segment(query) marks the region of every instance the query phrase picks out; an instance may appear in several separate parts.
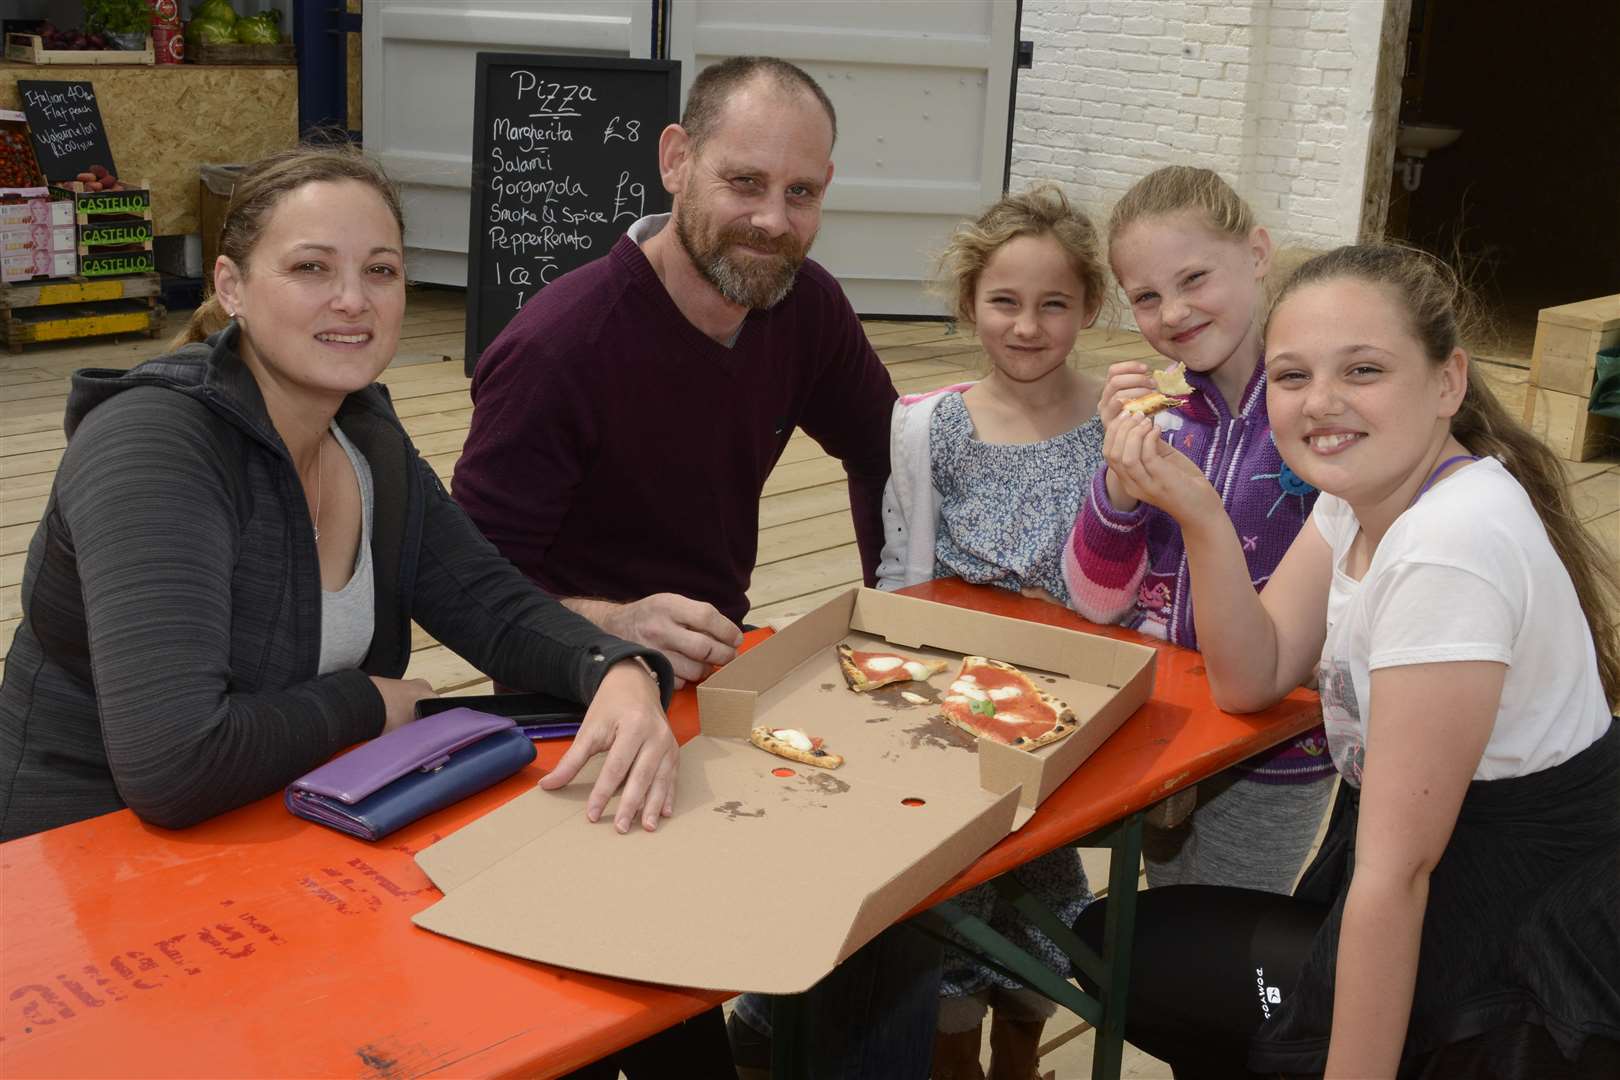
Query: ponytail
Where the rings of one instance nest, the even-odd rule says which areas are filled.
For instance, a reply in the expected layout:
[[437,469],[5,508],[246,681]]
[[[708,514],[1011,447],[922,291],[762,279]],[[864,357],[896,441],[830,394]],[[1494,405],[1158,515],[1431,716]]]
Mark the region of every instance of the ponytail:
[[231,320],[216,295],[210,295],[192,314],[187,324],[169,343],[169,349],[177,349],[184,345],[202,341],[230,324]]
[[[1451,435],[1473,454],[1496,457],[1527,493],[1576,590],[1596,651],[1599,674],[1609,704],[1620,702],[1620,582],[1614,563],[1578,517],[1569,498],[1563,465],[1550,449],[1508,413],[1469,364],[1466,394],[1451,421]],[[1455,272],[1439,259],[1420,251],[1393,245],[1357,245],[1338,248],[1301,265],[1281,288],[1276,304],[1297,288],[1318,281],[1346,278],[1381,286],[1395,298],[1413,335],[1432,364],[1443,364],[1460,343],[1460,324],[1468,318],[1467,296]]]
[[1583,525],[1570,500],[1562,463],[1545,444],[1509,414],[1469,364],[1467,391],[1451,425],[1453,437],[1473,454],[1497,458],[1528,495],[1541,520],[1554,549],[1569,574],[1582,606],[1596,649],[1600,677],[1609,703],[1620,702],[1620,628],[1615,625],[1616,612],[1620,610],[1620,583],[1612,561],[1588,528]]

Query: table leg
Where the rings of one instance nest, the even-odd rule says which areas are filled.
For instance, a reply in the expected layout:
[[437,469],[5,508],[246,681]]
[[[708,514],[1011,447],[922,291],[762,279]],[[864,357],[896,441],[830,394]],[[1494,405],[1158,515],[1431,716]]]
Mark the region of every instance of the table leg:
[[1143,814],[1136,813],[1114,828],[1111,843],[1108,909],[1105,922],[1101,978],[1098,983],[1103,989],[1103,1023],[1098,1025],[1095,1039],[1092,1076],[1094,1080],[1119,1077],[1122,1064],[1126,1009],[1129,987],[1143,829]]
[[795,1080],[804,1075],[805,1055],[800,1052],[803,1030],[804,994],[774,995],[771,999],[771,1074],[772,1080]]
[[1122,1066],[1126,998],[1128,993],[1144,815],[1139,813],[1074,843],[1076,847],[1110,847],[1109,903],[1101,957],[1010,873],[991,882],[1001,896],[1056,944],[1100,991],[1094,996],[1065,981],[986,924],[949,900],[912,918],[912,925],[979,960],[1004,975],[1031,988],[1090,1022],[1096,1030],[1092,1075],[1095,1080],[1117,1080]]

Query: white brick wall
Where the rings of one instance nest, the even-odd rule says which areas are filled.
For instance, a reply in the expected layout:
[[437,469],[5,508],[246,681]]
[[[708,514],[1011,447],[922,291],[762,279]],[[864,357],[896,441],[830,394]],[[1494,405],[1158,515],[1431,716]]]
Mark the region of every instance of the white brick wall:
[[1112,206],[1132,183],[1164,164],[1190,164],[1217,169],[1244,196],[1279,244],[1330,247],[1355,239],[1359,224],[1384,0],[1024,0],[1021,38],[1034,41],[1034,69],[1019,72],[1013,134],[1011,182],[1014,191],[1039,180],[1056,180],[1102,224]]

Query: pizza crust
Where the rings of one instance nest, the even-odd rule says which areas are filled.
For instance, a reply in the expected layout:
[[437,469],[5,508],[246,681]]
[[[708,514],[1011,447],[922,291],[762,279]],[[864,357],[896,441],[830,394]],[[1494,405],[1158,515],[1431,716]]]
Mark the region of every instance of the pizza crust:
[[754,746],[774,755],[800,763],[827,769],[837,769],[845,762],[843,757],[820,748],[804,751],[776,737],[770,727],[761,725],[753,728],[750,733],[750,741]]
[[860,693],[872,688],[865,675],[854,662],[852,649],[849,645],[841,643],[836,647],[840,669],[850,689]]
[[1185,399],[1172,397],[1160,392],[1151,392],[1132,398],[1121,407],[1123,412],[1149,417],[1157,413],[1185,404]]
[[1046,705],[1052,708],[1056,713],[1056,721],[1054,727],[1046,733],[1033,739],[1021,736],[1013,741],[1011,745],[1019,749],[1032,750],[1049,744],[1069,735],[1076,727],[1076,718],[1071,708],[1061,700],[1038,689],[1035,694]]
[[946,670],[948,664],[944,661],[928,661],[905,657],[898,654],[880,654],[886,658],[891,658],[895,661],[892,667],[876,679],[869,677],[855,659],[855,650],[847,644],[841,643],[836,646],[840,670],[850,689],[859,693],[885,686],[910,681],[923,681]]

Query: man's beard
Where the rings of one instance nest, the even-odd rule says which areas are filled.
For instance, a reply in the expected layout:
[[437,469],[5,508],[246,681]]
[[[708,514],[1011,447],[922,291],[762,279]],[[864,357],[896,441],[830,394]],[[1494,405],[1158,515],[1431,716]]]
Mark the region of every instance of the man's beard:
[[[808,251],[808,245],[801,246],[792,232],[773,238],[762,231],[748,226],[725,226],[706,236],[698,236],[691,219],[697,216],[699,224],[707,224],[708,219],[690,211],[697,208],[690,200],[685,206],[689,212],[676,218],[676,237],[699,272],[728,302],[751,309],[768,309],[780,302],[789,292]],[[730,251],[738,244],[773,253],[769,257]]]

